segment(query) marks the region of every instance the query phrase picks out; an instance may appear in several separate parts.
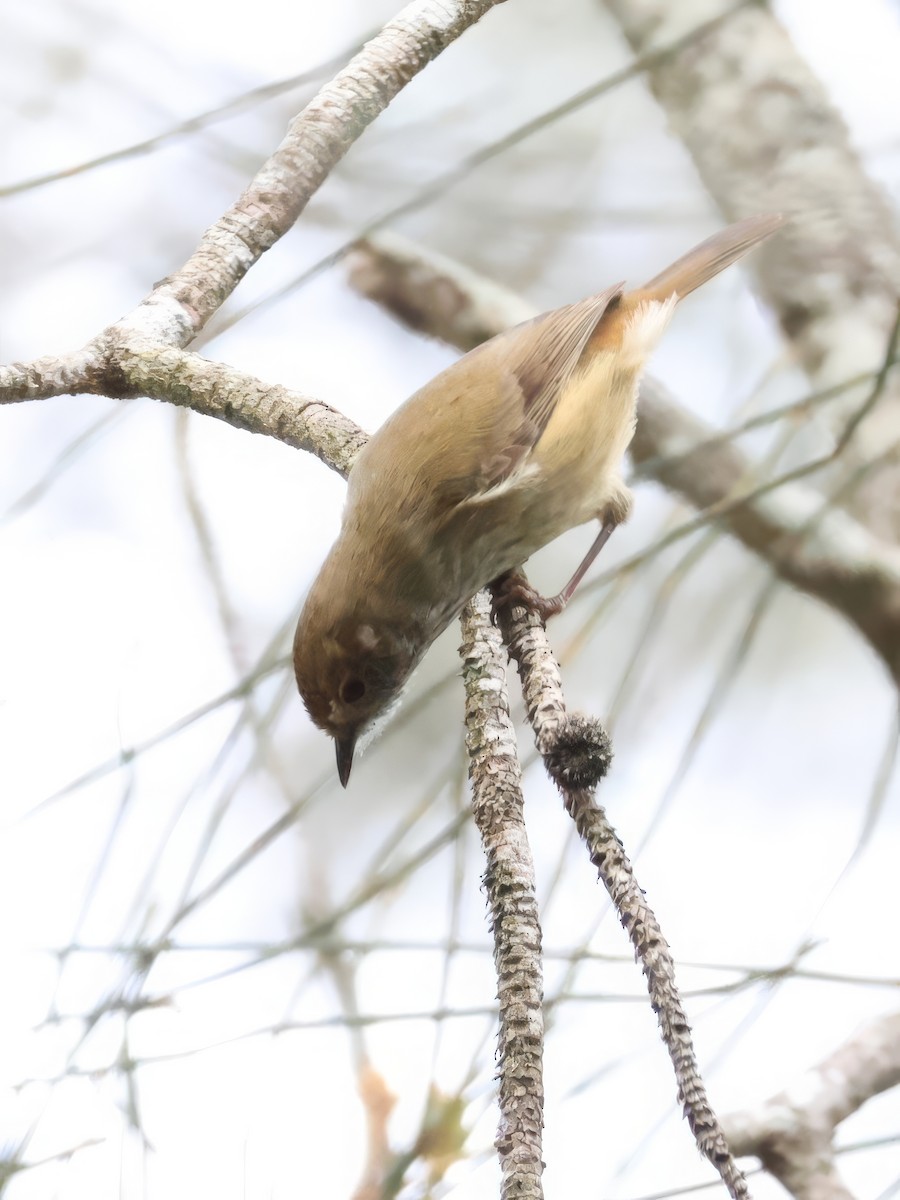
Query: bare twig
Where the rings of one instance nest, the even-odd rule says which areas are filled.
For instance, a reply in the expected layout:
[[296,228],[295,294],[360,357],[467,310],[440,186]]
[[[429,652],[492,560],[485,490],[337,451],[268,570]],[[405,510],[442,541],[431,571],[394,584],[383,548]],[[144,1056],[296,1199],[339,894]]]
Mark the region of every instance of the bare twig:
[[0,186],[0,199],[32,190],[91,171],[103,166],[151,153],[171,142],[202,131],[219,122],[226,120],[304,85],[328,76],[344,64],[349,57],[358,52],[372,33],[356,40],[342,52],[306,71],[250,89],[228,101],[196,114],[151,137],[61,169]]
[[464,610],[462,655],[466,695],[466,727],[475,820],[483,842],[487,864],[484,881],[490,907],[500,999],[500,1027],[498,1041],[501,1116],[497,1139],[503,1179],[501,1194],[504,1200],[541,1197],[543,1102],[542,1061],[543,1039],[541,937],[534,887],[534,868],[524,824],[523,801],[515,732],[510,717],[500,634],[491,624],[488,598],[480,592]]
[[[142,377],[153,376],[162,390],[166,370],[172,371],[172,383],[180,387],[181,403],[190,405],[189,385],[201,382],[203,359],[192,361],[193,372],[177,381],[173,376],[186,366],[179,358],[152,362],[161,349],[186,347],[231,294],[250,267],[290,229],[316,191],[360,135],[414,76],[500,0],[413,0],[324,87],[290,125],[284,139],[237,200],[203,235],[197,248],[180,270],[155,285],[151,293],[132,311],[76,353],[0,368],[0,402],[18,401],[86,391],[121,398],[142,394]],[[240,425],[240,405],[230,415]],[[265,401],[256,382],[257,404]]]
[[558,666],[553,657],[541,620],[516,607],[511,611],[501,609],[500,620],[505,639],[519,670],[527,712],[535,734],[535,740],[549,774],[559,786],[567,812],[571,816],[634,947],[648,984],[652,1006],[658,1017],[663,1040],[671,1058],[677,1082],[679,1098],[700,1151],[718,1171],[734,1200],[745,1200],[749,1195],[744,1177],[735,1162],[707,1096],[693,1048],[690,1028],[675,982],[674,959],[657,920],[636,880],[629,860],[602,807],[594,802],[594,790],[607,771],[612,757],[607,735],[598,721],[567,713]]
[[838,1125],[874,1096],[900,1084],[900,1014],[893,1013],[872,1021],[790,1087],[754,1109],[728,1115],[724,1124],[737,1154],[756,1156],[797,1200],[853,1200],[835,1168],[833,1138]]

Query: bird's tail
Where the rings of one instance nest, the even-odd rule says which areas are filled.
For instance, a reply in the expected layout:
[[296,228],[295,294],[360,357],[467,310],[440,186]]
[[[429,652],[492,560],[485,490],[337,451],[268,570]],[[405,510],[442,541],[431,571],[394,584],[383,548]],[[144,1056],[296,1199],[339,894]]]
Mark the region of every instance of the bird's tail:
[[681,299],[739,259],[754,247],[782,227],[784,219],[780,214],[751,216],[731,225],[715,234],[691,250],[648,282],[639,292],[646,299],[664,300],[675,294]]

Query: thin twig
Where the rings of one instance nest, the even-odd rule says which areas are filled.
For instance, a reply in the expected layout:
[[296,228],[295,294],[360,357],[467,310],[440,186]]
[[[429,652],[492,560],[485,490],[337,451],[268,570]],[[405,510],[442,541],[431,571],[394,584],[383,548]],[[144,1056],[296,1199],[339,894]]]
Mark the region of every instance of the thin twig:
[[490,909],[500,1001],[500,1026],[498,1038],[500,1121],[496,1143],[501,1163],[503,1200],[541,1198],[543,1101],[542,1062],[543,1037],[541,935],[534,886],[534,868],[525,828],[516,735],[510,716],[500,634],[491,624],[489,601],[481,592],[467,605],[462,618],[463,643],[461,650],[466,691],[466,726],[475,822],[481,836],[487,861],[484,883]]
[[561,791],[565,808],[572,818],[633,945],[648,983],[649,993],[676,1076],[679,1098],[699,1149],[719,1173],[734,1200],[749,1200],[746,1181],[734,1159],[706,1093],[694,1051],[690,1028],[675,981],[674,961],[658,922],[635,879],[631,865],[605,813],[594,801],[594,790],[607,771],[612,757],[607,735],[597,720],[567,714],[560,677],[541,620],[521,608],[501,609],[499,621],[512,658],[516,661],[535,741],[547,769]]

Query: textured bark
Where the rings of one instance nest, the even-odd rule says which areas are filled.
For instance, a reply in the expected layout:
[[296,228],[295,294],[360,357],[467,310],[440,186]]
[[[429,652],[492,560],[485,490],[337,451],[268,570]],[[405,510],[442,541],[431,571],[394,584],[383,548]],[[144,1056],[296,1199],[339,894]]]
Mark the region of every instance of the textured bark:
[[[885,357],[900,295],[900,237],[895,220],[879,188],[868,177],[851,143],[847,127],[818,80],[767,6],[751,4],[664,59],[652,62],[647,74],[651,88],[690,153],[705,184],[723,212],[733,220],[759,211],[781,211],[793,219],[780,237],[753,257],[752,270],[816,387],[826,387],[861,372],[877,370]],[[637,55],[644,55],[656,44],[669,42],[721,10],[719,0],[604,0]],[[853,492],[846,506],[880,534],[900,535],[900,460]],[[900,443],[900,378],[894,378],[874,411],[858,429],[846,457],[851,466],[870,459],[887,445]],[[864,388],[834,408],[839,431],[863,400]]]
[[354,142],[417,73],[501,0],[413,0],[335,76],[291,123],[283,141],[236,202],[204,234],[199,245],[185,265],[158,285],[145,303],[157,317],[141,314],[142,328],[171,344],[186,346],[233,291],[248,269],[290,229],[311,198]]
[[368,436],[351,420],[325,403],[277,385],[264,383],[255,377],[189,352],[173,349],[161,349],[148,343],[145,349],[127,356],[124,369],[138,393],[224,420],[233,427],[274,437],[288,445],[315,454],[329,467],[346,477],[356,455]]
[[[249,268],[290,229],[314,194],[355,141],[415,75],[500,0],[414,0],[340,71],[290,124],[285,138],[236,202],[203,235],[195,252],[179,270],[159,283],[137,307],[76,353],[0,367],[0,402],[22,401],[84,391],[120,398],[135,396],[153,351],[187,346],[235,289]],[[190,394],[182,381],[180,402],[190,405]],[[234,409],[228,419],[241,428],[240,409]]]
[[480,592],[467,606],[461,619],[463,636],[461,651],[466,692],[466,725],[474,815],[488,863],[483,880],[490,908],[501,1020],[498,1037],[500,1123],[496,1143],[501,1160],[503,1200],[541,1197],[543,1105],[542,1047],[543,1037],[541,933],[534,889],[534,868],[524,822],[524,809],[515,732],[510,716],[504,659],[499,633],[491,623],[489,600]]
[[658,1017],[662,1037],[671,1058],[678,1087],[678,1097],[700,1151],[718,1171],[731,1196],[738,1200],[749,1198],[748,1188],[710,1103],[693,1048],[691,1031],[676,985],[673,957],[657,920],[635,878],[632,866],[603,808],[594,802],[593,790],[606,773],[612,756],[607,736],[598,720],[567,714],[559,670],[540,620],[522,609],[501,609],[500,622],[510,653],[518,665],[525,702],[537,746],[549,772],[560,788],[566,810],[571,816],[630,939],[645,976],[652,1006]]
[[95,347],[90,346],[82,350],[71,354],[59,356],[46,356],[26,363],[14,362],[0,366],[0,402],[18,402],[52,397],[90,390],[89,385],[92,370],[99,370],[100,358]]
[[900,1084],[900,1013],[892,1013],[870,1023],[785,1090],[770,1099],[757,1109],[731,1114],[723,1121],[736,1153],[756,1156],[797,1200],[854,1200],[834,1164],[833,1136],[837,1126],[874,1096]]
[[[755,488],[759,478],[750,460],[725,438],[681,407],[653,379],[645,379],[640,396],[637,431],[630,452],[643,473],[677,492],[700,510],[712,508],[721,524],[786,581],[833,607],[855,626],[879,653],[893,677],[900,683],[900,550],[878,538],[847,514],[823,506],[823,500],[812,489],[798,483],[786,484],[755,499],[739,500]],[[351,279],[359,291],[382,304],[414,328],[431,332],[465,349],[535,314],[522,300],[445,258],[431,254],[398,237],[379,237],[360,244],[351,260]]]

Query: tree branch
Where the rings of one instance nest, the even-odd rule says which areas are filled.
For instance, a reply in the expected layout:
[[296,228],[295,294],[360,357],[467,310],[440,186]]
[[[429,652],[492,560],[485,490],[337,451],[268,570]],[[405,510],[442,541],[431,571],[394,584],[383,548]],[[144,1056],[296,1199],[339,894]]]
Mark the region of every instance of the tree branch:
[[[283,141],[236,202],[204,234],[195,252],[175,274],[162,281],[139,309],[141,328],[165,343],[186,346],[233,291],[248,269],[291,228],[315,193],[356,140],[414,76],[500,0],[413,0],[337,74],[291,123]],[[135,313],[126,322],[133,325]]]
[[[900,236],[893,216],[878,186],[867,175],[851,143],[848,128],[819,81],[767,5],[759,4],[743,9],[673,54],[648,64],[649,85],[691,155],[709,192],[730,220],[773,209],[795,217],[775,244],[762,248],[752,262],[762,290],[816,387],[826,387],[857,372],[878,370],[895,320],[900,269]],[[604,0],[637,55],[643,57],[659,42],[668,43],[720,10],[719,0],[688,0],[675,6],[664,0]],[[847,506],[878,533],[896,535],[900,529],[900,466],[898,462],[848,498]],[[895,378],[856,434],[849,461],[867,461],[886,445],[900,441],[900,379]],[[857,401],[851,393],[835,409],[838,428],[852,417]]]
[[499,617],[505,641],[518,668],[529,719],[534,731],[536,744],[550,775],[560,788],[564,805],[586,847],[640,961],[663,1039],[673,1064],[681,1104],[700,1151],[717,1170],[734,1200],[746,1200],[749,1194],[745,1180],[732,1155],[705,1089],[694,1051],[690,1026],[677,989],[673,956],[659,924],[635,878],[633,868],[603,808],[595,803],[594,790],[607,772],[612,756],[608,738],[599,721],[567,712],[560,675],[541,620],[521,608],[501,609]]
[[17,402],[47,398],[92,390],[90,386],[91,371],[99,368],[99,360],[95,349],[89,346],[80,351],[60,356],[45,356],[26,363],[16,362],[0,366],[0,403]]
[[235,203],[204,233],[196,250],[181,268],[158,284],[138,306],[77,353],[61,358],[48,358],[0,369],[0,402],[45,398],[67,392],[88,391],[119,398],[139,394],[140,362],[164,347],[185,348],[235,289],[249,268],[290,229],[314,194],[355,141],[413,77],[500,0],[413,0],[335,76],[291,123],[284,139]]
[[314,454],[333,470],[346,477],[355,457],[367,439],[367,434],[350,419],[324,402],[275,384],[266,384],[253,376],[186,351],[149,346],[137,353],[130,353],[124,363],[124,370],[137,393],[174,404],[223,420],[236,428],[273,437],[291,446]]
[[540,927],[534,887],[534,867],[524,822],[524,808],[515,731],[510,716],[503,649],[499,633],[491,623],[489,599],[480,591],[467,606],[461,618],[463,643],[460,649],[466,693],[466,725],[474,815],[488,863],[483,880],[490,908],[500,1007],[500,1027],[498,1037],[500,1122],[496,1144],[500,1156],[503,1200],[537,1200],[541,1198],[543,1103],[543,988]]
[[833,1137],[837,1126],[874,1096],[900,1084],[900,1013],[893,1013],[872,1021],[789,1087],[755,1109],[731,1114],[723,1121],[736,1154],[756,1156],[797,1200],[854,1200],[835,1167]]
[[827,501],[802,484],[789,483],[745,503],[731,504],[756,476],[748,458],[732,444],[716,438],[714,429],[677,404],[657,381],[647,380],[641,391],[638,426],[631,448],[632,459],[645,473],[702,510],[729,503],[719,519],[743,545],[758,555],[785,581],[825,602],[853,623],[881,657],[895,680],[900,684],[900,550],[879,539],[845,512],[827,505]]

